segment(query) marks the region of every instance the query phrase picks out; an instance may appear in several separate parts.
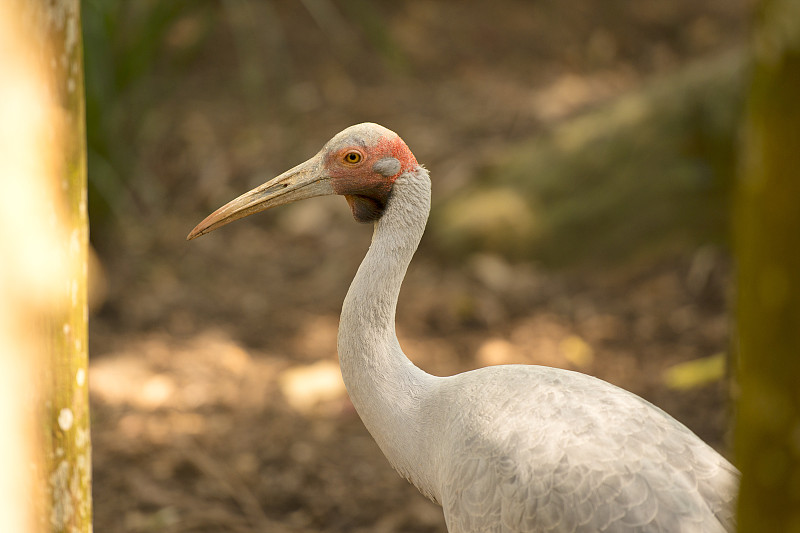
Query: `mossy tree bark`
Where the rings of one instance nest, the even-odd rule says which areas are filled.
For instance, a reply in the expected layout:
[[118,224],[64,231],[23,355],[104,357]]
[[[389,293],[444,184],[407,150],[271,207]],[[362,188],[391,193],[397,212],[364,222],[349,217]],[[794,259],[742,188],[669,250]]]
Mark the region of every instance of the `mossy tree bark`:
[[758,8],[754,42],[754,65],[745,130],[742,172],[738,186],[734,228],[738,263],[738,332],[740,397],[738,403],[735,443],[737,462],[743,473],[739,504],[739,530],[743,532],[783,531],[800,533],[800,104],[800,3],[790,0],[762,0]]
[[[91,496],[91,447],[90,442],[87,361],[87,333],[88,231],[86,173],[85,110],[80,12],[80,0],[41,0],[37,1],[11,1],[23,29],[18,33],[39,77],[36,90],[41,92],[40,108],[50,113],[43,123],[44,130],[33,136],[31,151],[48,164],[41,176],[41,195],[35,199],[26,215],[37,209],[44,209],[44,239],[51,238],[54,250],[47,250],[51,264],[50,281],[55,280],[47,301],[35,308],[29,330],[33,331],[35,358],[34,379],[37,385],[37,411],[31,415],[40,423],[37,431],[40,444],[37,501],[35,505],[39,531],[85,533],[92,530]],[[34,180],[36,176],[22,175],[16,179]]]

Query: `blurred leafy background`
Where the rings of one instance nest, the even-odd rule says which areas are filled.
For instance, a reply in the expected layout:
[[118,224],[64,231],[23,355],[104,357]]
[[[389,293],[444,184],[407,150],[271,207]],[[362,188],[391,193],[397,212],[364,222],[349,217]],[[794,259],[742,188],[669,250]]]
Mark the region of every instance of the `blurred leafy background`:
[[370,229],[353,223],[342,199],[329,198],[267,212],[188,244],[183,238],[210,210],[314,154],[331,135],[355,122],[376,121],[398,132],[433,175],[434,203],[430,225],[401,296],[397,330],[410,357],[426,370],[443,375],[495,363],[525,362],[579,369],[628,388],[663,407],[721,450],[725,450],[727,387],[721,376],[729,340],[730,263],[726,230],[748,61],[744,49],[748,15],[745,0],[608,2],[503,0],[499,2],[312,0],[281,2],[263,0],[83,1],[92,242],[98,254],[91,325],[92,393],[94,411],[96,530],[107,531],[444,531],[440,512],[393,473],[351,409],[338,377],[334,338],[340,304],[370,237]]

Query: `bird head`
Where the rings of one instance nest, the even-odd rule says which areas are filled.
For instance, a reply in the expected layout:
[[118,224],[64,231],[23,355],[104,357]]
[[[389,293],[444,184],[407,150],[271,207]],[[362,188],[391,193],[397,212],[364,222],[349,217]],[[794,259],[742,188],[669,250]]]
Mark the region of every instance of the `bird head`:
[[419,165],[410,150],[398,135],[385,127],[372,123],[362,123],[345,129],[336,135],[312,158],[238,197],[215,211],[194,228],[187,237],[187,241],[196,238],[237,219],[274,207],[317,196],[338,194],[345,197],[356,220],[360,222],[374,222],[382,216],[396,179],[405,172],[415,170]]

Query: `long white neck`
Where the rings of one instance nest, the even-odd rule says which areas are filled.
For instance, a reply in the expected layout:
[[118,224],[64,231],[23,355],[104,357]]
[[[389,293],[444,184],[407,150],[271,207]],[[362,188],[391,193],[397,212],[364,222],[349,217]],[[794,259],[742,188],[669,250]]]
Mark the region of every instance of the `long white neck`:
[[430,453],[424,447],[432,430],[426,422],[425,403],[438,379],[417,368],[402,352],[395,333],[395,312],[399,291],[408,266],[422,236],[430,209],[430,181],[426,169],[419,168],[396,179],[385,213],[376,224],[371,245],[351,285],[343,304],[338,337],[339,358],[344,382],[354,405],[365,425],[393,466],[429,497],[436,497],[429,474],[433,470],[429,464]]

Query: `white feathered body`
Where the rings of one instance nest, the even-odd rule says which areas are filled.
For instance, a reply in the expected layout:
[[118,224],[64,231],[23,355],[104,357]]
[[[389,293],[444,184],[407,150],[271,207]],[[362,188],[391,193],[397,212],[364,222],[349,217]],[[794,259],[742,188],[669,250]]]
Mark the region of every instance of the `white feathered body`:
[[445,406],[438,447],[434,452],[440,462],[438,489],[450,532],[500,531],[505,532],[721,532],[733,530],[733,506],[739,477],[733,466],[679,422],[641,398],[590,376],[548,367],[513,365],[486,368],[445,379],[435,394],[434,404]]
[[413,365],[399,347],[394,328],[396,302],[403,277],[424,230],[430,206],[430,183],[427,171],[422,168],[398,177],[384,215],[376,224],[372,244],[352,284],[343,307],[339,333],[339,355],[345,384],[359,415],[393,466],[430,498],[442,504],[450,533],[617,532],[721,532],[733,530],[733,504],[739,482],[736,469],[683,425],[659,409],[635,395],[593,377],[574,372],[539,366],[517,365],[489,367],[449,377],[433,377]]

